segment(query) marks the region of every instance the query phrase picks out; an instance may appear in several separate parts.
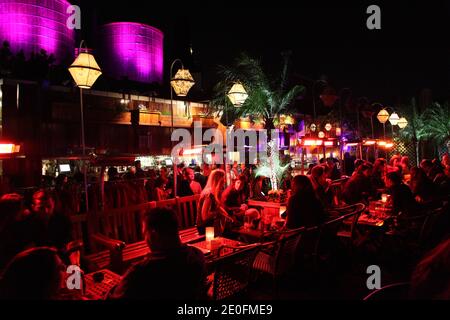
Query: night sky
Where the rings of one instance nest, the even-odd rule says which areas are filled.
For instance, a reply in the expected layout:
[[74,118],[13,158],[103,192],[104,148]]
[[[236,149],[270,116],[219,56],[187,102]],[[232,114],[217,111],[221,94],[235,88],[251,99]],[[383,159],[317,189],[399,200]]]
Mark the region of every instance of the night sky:
[[[115,21],[131,21],[147,23],[161,29],[165,35],[165,71],[167,79],[170,62],[175,58],[181,58],[190,69],[201,72],[206,93],[217,80],[217,65],[230,63],[242,52],[247,52],[252,56],[260,58],[267,70],[278,71],[281,61],[281,51],[292,50],[292,70],[299,82],[304,77],[313,79],[326,78],[337,91],[345,87],[350,88],[354,97],[367,96],[370,100],[390,104],[405,102],[425,88],[432,89],[434,101],[449,99],[450,86],[450,1],[395,1],[395,6],[391,2],[339,1],[330,2],[316,1],[277,1],[271,4],[264,4],[260,1],[189,1],[185,3],[169,1],[164,2],[128,0],[122,2],[82,1],[83,23],[83,37],[89,39],[92,35],[89,31],[97,24]],[[371,3],[381,6],[382,30],[371,31],[366,28],[366,9]],[[188,51],[192,45],[193,57]]]

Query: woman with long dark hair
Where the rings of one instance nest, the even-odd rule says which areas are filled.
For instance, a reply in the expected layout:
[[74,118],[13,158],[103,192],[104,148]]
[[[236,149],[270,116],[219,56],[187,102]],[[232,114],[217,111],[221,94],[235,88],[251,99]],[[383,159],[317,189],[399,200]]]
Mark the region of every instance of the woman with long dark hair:
[[323,207],[316,195],[312,184],[309,178],[305,176],[299,175],[292,179],[292,193],[288,201],[287,210],[287,216],[286,227],[289,229],[294,229],[302,227],[310,227],[318,225],[322,223],[326,220],[326,215]]

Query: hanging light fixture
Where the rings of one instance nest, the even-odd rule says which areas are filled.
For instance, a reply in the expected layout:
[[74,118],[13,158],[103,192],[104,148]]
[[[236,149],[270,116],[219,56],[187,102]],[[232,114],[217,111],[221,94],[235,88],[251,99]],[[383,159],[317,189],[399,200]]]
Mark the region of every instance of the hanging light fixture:
[[318,135],[319,138],[321,139],[325,138],[325,133],[322,131],[320,131]]
[[231,102],[235,107],[242,107],[248,97],[248,95],[245,89],[242,84],[238,83],[235,83],[232,87],[227,95]]
[[331,132],[332,127],[333,126],[329,123],[328,122],[325,126],[325,130],[329,132],[330,130]]
[[68,69],[76,84],[79,88],[84,89],[90,89],[99,76],[102,74],[101,70],[96,61],[93,55],[87,52],[87,49],[85,53],[80,51],[80,53],[72,64]]
[[397,124],[401,130],[402,129],[403,129],[407,127],[408,123],[407,119],[403,117],[399,119]]
[[317,126],[315,124],[311,124],[310,129],[313,133],[314,132],[317,130]]
[[377,118],[378,119],[380,123],[385,124],[388,120],[390,115],[389,114],[386,110],[387,109],[383,109],[378,113]]
[[195,83],[194,79],[193,78],[188,69],[180,68],[175,75],[171,80],[171,85],[175,92],[177,96],[186,97],[189,91]]
[[393,112],[389,118],[389,122],[390,122],[392,126],[396,126],[398,123],[400,119],[399,115],[395,112]]

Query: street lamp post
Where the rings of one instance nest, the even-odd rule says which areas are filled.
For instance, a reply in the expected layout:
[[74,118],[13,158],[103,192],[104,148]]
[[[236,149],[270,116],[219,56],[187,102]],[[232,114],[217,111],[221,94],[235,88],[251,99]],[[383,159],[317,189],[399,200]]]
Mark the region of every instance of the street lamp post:
[[[174,122],[173,99],[173,90],[177,96],[183,97],[187,96],[189,91],[195,83],[193,78],[188,69],[184,69],[184,65],[180,59],[175,59],[172,63],[170,69],[170,73],[169,77],[170,81],[170,88],[171,110],[171,137],[174,129]],[[178,196],[177,195],[177,177],[178,173],[177,166],[177,162],[173,160],[173,173],[174,177],[173,190],[174,197]],[[174,66],[178,61],[181,65],[181,69],[178,70],[174,77],[172,77],[173,69]]]
[[[93,55],[88,52],[87,48],[83,51],[82,47],[84,43],[83,39],[80,44],[78,55],[73,63],[68,69],[76,84],[80,89],[80,104],[81,126],[82,153],[83,157],[86,155],[85,139],[83,103],[83,89],[91,89],[91,88],[97,79],[102,73]],[[87,174],[87,167],[85,161],[83,167],[86,213],[89,209],[88,193]]]

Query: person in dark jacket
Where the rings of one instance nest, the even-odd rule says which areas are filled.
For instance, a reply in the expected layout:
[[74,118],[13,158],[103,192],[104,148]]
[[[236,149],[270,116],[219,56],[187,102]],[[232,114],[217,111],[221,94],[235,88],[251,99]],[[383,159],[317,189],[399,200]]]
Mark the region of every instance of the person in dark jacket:
[[287,210],[287,216],[286,227],[289,229],[294,229],[302,227],[310,227],[319,225],[326,221],[327,216],[321,203],[314,192],[313,186],[309,178],[305,176],[299,175],[293,178],[292,183],[292,193],[288,201]]
[[154,208],[144,217],[145,236],[151,252],[146,259],[130,268],[123,277],[120,283],[109,294],[109,299],[125,299],[192,300],[205,299],[207,291],[205,259],[203,253],[197,248],[182,244],[179,235],[176,213],[168,208]]
[[373,186],[371,182],[371,177],[372,169],[368,164],[364,164],[359,166],[356,174],[352,176],[346,184],[344,188],[343,195],[344,201],[348,204],[355,204],[361,202],[367,202],[368,197],[373,196],[374,194]]
[[418,206],[415,200],[412,192],[410,188],[403,183],[400,175],[396,172],[391,172],[386,175],[386,185],[388,192],[391,196],[390,201],[390,205],[392,205],[394,213],[397,214],[401,213],[404,217],[417,215],[418,210]]

